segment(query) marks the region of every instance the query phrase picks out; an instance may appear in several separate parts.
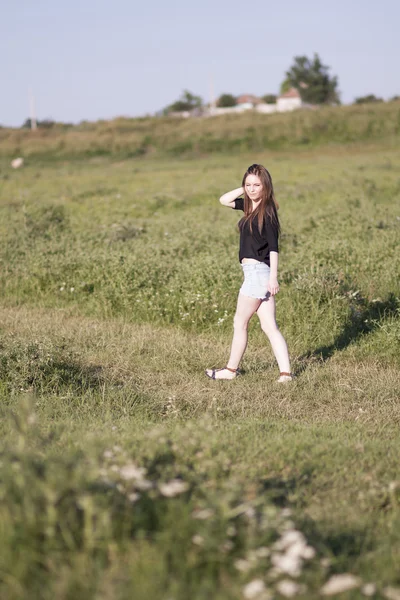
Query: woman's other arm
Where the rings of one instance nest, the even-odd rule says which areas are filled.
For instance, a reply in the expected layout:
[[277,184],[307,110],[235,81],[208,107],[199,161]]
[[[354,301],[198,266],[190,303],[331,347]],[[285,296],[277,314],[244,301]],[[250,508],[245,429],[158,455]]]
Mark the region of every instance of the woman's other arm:
[[273,297],[279,291],[278,276],[278,260],[279,254],[275,251],[270,251],[270,277],[268,285],[268,289]]
[[244,194],[244,190],[243,187],[241,187],[234,190],[228,192],[224,194],[220,197],[220,202],[222,205],[234,208],[234,201],[239,197]]

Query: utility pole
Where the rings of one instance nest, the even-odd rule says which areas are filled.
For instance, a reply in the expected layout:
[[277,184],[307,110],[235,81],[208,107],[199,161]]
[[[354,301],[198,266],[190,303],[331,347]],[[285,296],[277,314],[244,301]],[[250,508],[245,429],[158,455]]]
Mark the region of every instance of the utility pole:
[[213,77],[214,76],[210,75],[210,109],[212,112],[214,108],[215,110],[216,104],[214,90],[214,82]]
[[35,106],[34,96],[33,95],[32,88],[29,88],[29,96],[30,114],[31,130],[36,130],[37,128],[37,124]]

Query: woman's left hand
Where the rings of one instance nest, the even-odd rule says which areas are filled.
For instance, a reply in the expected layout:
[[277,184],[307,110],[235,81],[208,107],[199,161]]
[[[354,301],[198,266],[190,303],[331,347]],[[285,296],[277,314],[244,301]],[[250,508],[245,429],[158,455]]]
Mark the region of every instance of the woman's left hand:
[[270,278],[268,284],[268,289],[271,295],[272,296],[276,295],[279,291],[279,287],[278,280],[275,278]]

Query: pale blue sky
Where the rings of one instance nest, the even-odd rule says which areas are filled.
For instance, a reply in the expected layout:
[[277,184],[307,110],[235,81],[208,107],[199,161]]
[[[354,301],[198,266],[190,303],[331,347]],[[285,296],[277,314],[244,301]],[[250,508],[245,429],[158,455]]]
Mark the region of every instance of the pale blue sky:
[[280,84],[295,55],[319,53],[323,62],[331,67],[331,74],[338,75],[342,101],[349,104],[357,96],[372,93],[387,98],[400,94],[400,37],[398,31],[400,20],[400,0],[339,0],[332,2],[321,0],[263,0],[247,3],[243,0],[203,0],[196,2],[178,0],[145,2],[136,0],[71,0],[64,2],[45,0],[23,0],[12,2],[1,1],[0,42],[1,93],[0,98],[0,125],[19,126],[29,115],[28,88],[33,87],[38,117],[73,122],[111,118],[119,115],[138,116],[157,111],[178,98],[184,88],[209,100],[210,95],[210,78],[213,77],[216,96],[224,92],[235,94],[252,93],[259,95],[278,92]]

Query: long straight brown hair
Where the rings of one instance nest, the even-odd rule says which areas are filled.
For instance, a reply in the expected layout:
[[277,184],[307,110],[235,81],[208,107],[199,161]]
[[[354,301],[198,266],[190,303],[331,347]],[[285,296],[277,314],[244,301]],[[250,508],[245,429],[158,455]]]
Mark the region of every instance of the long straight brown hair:
[[[243,177],[242,184],[244,191],[244,215],[238,225],[241,229],[248,221],[251,233],[253,222],[257,220],[258,229],[261,235],[262,228],[267,219],[280,231],[280,225],[277,211],[279,207],[275,197],[271,175],[265,167],[259,164],[253,164],[248,168]],[[252,209],[252,201],[246,191],[245,183],[248,175],[255,175],[260,179],[262,186],[262,198],[255,210]]]

